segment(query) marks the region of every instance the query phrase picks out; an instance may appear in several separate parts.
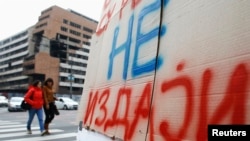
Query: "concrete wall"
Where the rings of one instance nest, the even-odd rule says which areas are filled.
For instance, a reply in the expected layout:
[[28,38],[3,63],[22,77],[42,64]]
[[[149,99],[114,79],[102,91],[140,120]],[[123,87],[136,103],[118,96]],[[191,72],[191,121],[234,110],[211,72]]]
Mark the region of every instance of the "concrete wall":
[[250,1],[208,0],[125,0],[109,0],[105,2],[102,17],[98,26],[96,36],[92,41],[92,46],[86,80],[79,110],[78,120],[83,122],[83,126],[96,131],[79,130],[77,137],[80,141],[99,136],[97,140],[111,140],[105,136],[127,141],[167,141],[179,140],[202,141],[207,140],[207,124],[250,124],[250,82],[250,19]]
[[58,92],[59,80],[59,76],[60,62],[58,58],[51,57],[48,53],[40,52],[35,57],[35,72],[39,74],[43,74],[45,75],[45,79],[44,81],[48,78],[52,78],[54,82],[54,88],[56,92]]

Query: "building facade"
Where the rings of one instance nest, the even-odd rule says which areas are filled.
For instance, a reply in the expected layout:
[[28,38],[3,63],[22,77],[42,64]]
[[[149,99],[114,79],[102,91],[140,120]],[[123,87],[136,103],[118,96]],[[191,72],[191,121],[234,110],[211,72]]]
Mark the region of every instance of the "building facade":
[[1,93],[10,93],[15,94],[22,93],[26,91],[29,83],[31,81],[28,76],[24,75],[23,74],[23,66],[24,58],[33,54],[34,52],[33,46],[34,44],[32,41],[33,27],[31,27],[27,29],[1,41],[0,42],[0,89]]
[[[95,32],[98,22],[90,18],[80,14],[72,10],[68,9],[64,9],[57,6],[53,6],[41,12],[41,14],[38,19],[38,21],[30,31],[30,41],[26,43],[30,46],[26,51],[27,52],[22,59],[22,71],[22,76],[30,81],[24,81],[29,83],[35,79],[39,79],[43,81],[50,77],[54,79],[55,83],[54,87],[56,92],[60,94],[80,95],[82,93],[83,85],[85,79],[86,69],[89,55],[90,47],[91,43],[90,42],[92,36]],[[1,85],[0,88],[1,91]]]

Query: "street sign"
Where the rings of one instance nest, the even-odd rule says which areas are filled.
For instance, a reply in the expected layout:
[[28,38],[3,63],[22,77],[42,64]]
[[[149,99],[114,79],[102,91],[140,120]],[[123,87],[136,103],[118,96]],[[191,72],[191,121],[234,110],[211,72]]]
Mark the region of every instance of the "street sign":
[[74,79],[75,79],[73,74],[69,74],[71,75],[68,75],[68,80],[70,81],[74,81]]

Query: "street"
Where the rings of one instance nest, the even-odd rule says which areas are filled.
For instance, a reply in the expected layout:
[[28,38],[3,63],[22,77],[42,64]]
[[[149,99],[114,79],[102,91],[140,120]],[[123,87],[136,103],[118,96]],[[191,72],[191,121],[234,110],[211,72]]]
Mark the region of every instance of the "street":
[[55,116],[55,117],[50,126],[50,130],[51,134],[50,135],[40,136],[40,134],[38,122],[37,117],[35,116],[32,123],[32,135],[26,134],[26,124],[28,117],[28,113],[26,112],[8,112],[7,108],[5,107],[0,107],[0,140],[3,141],[75,141],[76,139],[76,134],[78,126],[78,123],[75,122],[76,118],[77,110],[59,110],[60,114],[59,116]]

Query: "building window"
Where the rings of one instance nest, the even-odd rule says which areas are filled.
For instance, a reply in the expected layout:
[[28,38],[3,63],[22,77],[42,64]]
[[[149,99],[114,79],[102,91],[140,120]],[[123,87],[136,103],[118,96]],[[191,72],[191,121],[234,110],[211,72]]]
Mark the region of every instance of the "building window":
[[64,19],[63,18],[63,23],[66,24],[68,24],[68,20]]
[[76,36],[80,36],[81,34],[82,33],[72,30],[70,30],[70,33],[76,35]]
[[77,24],[73,22],[70,22],[70,24],[71,26],[76,28],[81,29],[81,25]]
[[73,38],[69,38],[69,41],[72,42],[79,44],[80,42],[80,40]]
[[7,39],[3,41],[3,45],[9,43],[10,41],[10,39]]
[[23,37],[29,33],[26,31],[24,32],[19,34],[12,37],[11,40],[13,41],[22,37]]
[[85,27],[83,27],[83,30],[89,32],[89,33],[93,33],[93,30],[89,28]]
[[82,59],[87,60],[88,60],[88,56],[82,56]]
[[90,42],[87,42],[83,41],[82,43],[86,45],[90,46]]
[[65,27],[61,27],[61,31],[67,32],[68,29]]
[[83,52],[89,53],[89,49],[85,48],[83,48]]
[[41,28],[39,27],[47,26],[47,21],[46,23],[42,23],[42,24],[36,26],[36,28]]
[[91,39],[91,36],[84,34],[83,33],[83,38],[90,39]]
[[49,15],[39,18],[39,21],[41,21],[45,19],[49,18]]

